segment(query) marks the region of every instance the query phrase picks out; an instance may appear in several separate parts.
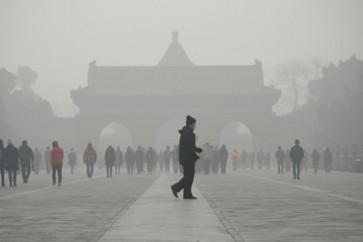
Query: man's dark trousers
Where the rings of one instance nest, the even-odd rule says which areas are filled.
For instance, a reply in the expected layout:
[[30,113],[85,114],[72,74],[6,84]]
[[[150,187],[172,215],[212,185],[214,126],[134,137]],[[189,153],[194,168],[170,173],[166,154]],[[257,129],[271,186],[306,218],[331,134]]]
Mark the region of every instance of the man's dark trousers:
[[188,163],[182,164],[183,168],[183,178],[177,183],[172,186],[175,191],[177,192],[181,192],[179,191],[183,190],[183,197],[185,198],[189,198],[193,196],[191,190],[192,185],[193,183],[195,172],[195,162],[191,163]]
[[302,162],[297,162],[296,161],[292,162],[293,164],[293,177],[296,178],[300,179],[300,163]]
[[22,175],[23,181],[25,184],[28,180],[31,172],[31,169],[30,162],[25,162],[27,163],[22,163],[21,166]]

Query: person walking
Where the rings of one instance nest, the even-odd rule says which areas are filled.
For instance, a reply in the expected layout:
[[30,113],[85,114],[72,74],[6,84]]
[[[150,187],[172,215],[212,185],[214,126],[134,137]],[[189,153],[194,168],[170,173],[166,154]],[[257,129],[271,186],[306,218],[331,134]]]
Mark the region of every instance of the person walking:
[[149,174],[152,173],[153,169],[153,165],[155,160],[155,154],[156,154],[152,148],[153,147],[149,147],[147,151],[146,152],[145,157],[147,165],[147,171]]
[[87,176],[88,178],[92,178],[94,167],[97,161],[97,154],[94,148],[93,148],[91,143],[88,143],[87,147],[84,152],[83,159],[84,163],[86,164],[86,168]]
[[77,160],[77,156],[74,150],[74,148],[71,148],[70,153],[68,155],[68,164],[70,165],[71,169],[71,174],[73,174],[75,166],[76,166]]
[[208,143],[206,143],[203,147],[203,152],[201,154],[201,158],[203,162],[203,170],[206,175],[210,174],[212,159],[213,161],[213,147]]
[[59,145],[57,141],[53,141],[52,146],[51,155],[52,175],[52,179],[54,187],[56,184],[56,173],[58,177],[58,186],[61,186],[62,184],[62,170],[64,154],[63,150]]
[[109,145],[106,150],[105,153],[105,162],[107,173],[107,178],[112,178],[112,168],[114,164],[116,158],[115,156],[115,152],[114,148],[110,145]]
[[229,153],[224,143],[221,147],[221,149],[219,151],[219,159],[221,166],[221,174],[226,174],[226,168],[227,162],[229,155]]
[[125,155],[125,160],[127,168],[127,173],[129,174],[133,174],[134,162],[134,152],[131,147],[128,147],[126,152]]
[[51,166],[50,153],[50,147],[49,145],[44,153],[44,157],[45,163],[46,173],[49,174],[50,174],[51,170]]
[[240,155],[236,149],[234,149],[231,155],[231,159],[233,167],[233,171],[237,171],[238,166],[238,162],[240,158]]
[[254,151],[251,151],[249,154],[250,169],[253,170],[254,168],[254,167],[256,156]]
[[23,140],[21,145],[18,150],[22,175],[23,181],[24,183],[28,183],[29,175],[30,177],[31,170],[34,170],[34,166],[33,161],[34,163],[34,157],[32,149],[29,147],[26,140]]
[[278,146],[278,150],[276,152],[275,157],[277,161],[278,170],[278,174],[284,174],[284,167],[285,153],[282,149],[281,146]]
[[213,150],[213,154],[212,167],[212,173],[214,174],[218,174],[219,168],[219,151],[218,146],[215,146]]
[[5,167],[8,172],[9,180],[10,187],[15,186],[17,186],[16,182],[17,180],[17,172],[19,169],[19,155],[18,150],[13,144],[11,140],[8,140],[7,145],[7,146],[4,151],[4,159]]
[[317,150],[318,149],[314,149],[311,155],[313,168],[314,170],[315,175],[318,171],[320,156],[320,155]]
[[247,168],[248,164],[248,154],[244,148],[241,154],[241,157],[240,157],[242,169],[245,170]]
[[293,179],[300,179],[300,168],[301,162],[304,156],[304,151],[302,147],[300,146],[300,142],[297,138],[295,141],[295,145],[291,148],[290,152],[290,156],[293,166]]
[[195,164],[200,157],[195,153],[200,153],[204,150],[196,147],[195,140],[195,136],[194,131],[196,127],[196,119],[188,115],[186,118],[186,125],[179,131],[180,135],[179,144],[179,161],[183,168],[183,178],[178,182],[171,186],[172,193],[176,197],[178,197],[177,193],[183,190],[183,198],[186,199],[197,199],[192,193],[192,186],[194,178],[195,172]]
[[330,147],[326,147],[324,151],[324,155],[323,155],[325,167],[325,171],[326,173],[330,173],[331,171],[332,157],[332,153],[329,148]]
[[172,159],[174,171],[174,175],[175,174],[179,172],[179,149],[177,145],[175,145],[173,150],[172,153]]
[[170,165],[170,161],[172,156],[170,148],[170,146],[167,146],[165,151],[164,152],[163,159],[164,157],[165,170],[168,174],[169,173]]
[[120,174],[121,167],[123,164],[124,158],[123,153],[120,148],[120,146],[118,146],[116,152],[115,170],[115,174]]
[[34,174],[37,175],[39,174],[40,166],[40,165],[42,161],[42,155],[38,149],[39,148],[35,148],[34,153],[34,163],[33,161],[34,167]]
[[1,186],[4,187],[5,187],[5,162],[4,158],[5,152],[5,148],[3,142],[2,138],[1,140],[0,138],[0,166],[1,182]]

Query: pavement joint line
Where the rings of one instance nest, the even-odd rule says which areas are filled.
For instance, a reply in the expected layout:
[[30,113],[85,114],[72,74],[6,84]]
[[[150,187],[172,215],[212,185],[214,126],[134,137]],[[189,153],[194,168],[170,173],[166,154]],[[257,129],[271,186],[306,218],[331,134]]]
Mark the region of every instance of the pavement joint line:
[[[44,190],[51,189],[55,186],[50,186],[42,187],[40,188],[28,191],[25,191],[12,194],[5,196],[0,197],[0,201],[9,199],[20,196],[25,195],[26,195],[39,192]],[[64,183],[62,186],[67,186],[73,184],[80,183],[91,179],[88,178],[83,178],[81,179],[69,182]],[[96,179],[98,178],[105,177],[105,175],[99,175],[92,178],[92,179]]]
[[343,195],[336,194],[332,193],[322,190],[303,185],[299,185],[293,184],[289,182],[279,181],[274,179],[266,178],[248,174],[243,174],[242,172],[242,175],[261,180],[271,182],[282,185],[287,185],[292,187],[297,188],[304,190],[321,194],[335,198],[342,200],[343,200],[360,204],[363,204],[363,200]]
[[144,188],[133,198],[124,206],[120,209],[120,211],[116,213],[114,217],[108,222],[106,224],[103,228],[100,229],[90,241],[99,241],[106,232],[111,228],[113,224],[121,218],[125,213],[141,196],[143,194],[150,188],[152,184],[154,184],[161,175],[163,173],[159,173],[154,179],[152,182],[144,186]]
[[208,193],[202,192],[198,185],[197,188],[202,195],[206,200],[213,211],[218,218],[219,220],[226,230],[226,231],[231,237],[235,242],[245,242],[245,240],[243,238],[232,225],[228,219],[226,218],[222,212],[218,207],[207,194]]

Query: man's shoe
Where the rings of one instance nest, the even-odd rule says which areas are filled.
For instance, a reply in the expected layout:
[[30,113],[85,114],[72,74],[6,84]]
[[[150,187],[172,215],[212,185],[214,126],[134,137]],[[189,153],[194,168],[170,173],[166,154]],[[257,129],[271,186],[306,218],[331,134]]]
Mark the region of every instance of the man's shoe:
[[5,184],[2,184],[2,187],[5,187]]
[[173,194],[177,199],[178,197],[177,193],[173,188],[173,186],[171,186],[171,189]]
[[197,197],[192,196],[190,197],[184,197],[184,199],[197,199]]

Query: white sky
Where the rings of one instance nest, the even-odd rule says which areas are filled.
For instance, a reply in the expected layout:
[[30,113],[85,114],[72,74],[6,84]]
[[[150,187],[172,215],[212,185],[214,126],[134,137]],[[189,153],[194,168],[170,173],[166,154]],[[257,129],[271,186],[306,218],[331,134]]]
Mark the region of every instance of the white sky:
[[18,65],[28,65],[38,72],[38,80],[34,87],[36,92],[51,102],[53,106],[57,101],[62,114],[71,114],[70,90],[86,85],[87,70],[89,61],[95,59],[98,65],[156,65],[171,41],[171,30],[178,30],[180,34],[180,41],[194,64],[205,65],[252,64],[255,58],[262,59],[265,75],[265,82],[269,83],[274,77],[274,70],[281,62],[297,59],[319,58],[326,62],[336,62],[340,59],[345,59],[355,53],[359,58],[363,58],[363,1],[357,0],[239,0],[112,0],[36,0],[32,1],[0,0],[0,65],[15,73]]

